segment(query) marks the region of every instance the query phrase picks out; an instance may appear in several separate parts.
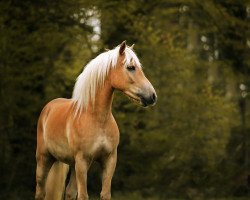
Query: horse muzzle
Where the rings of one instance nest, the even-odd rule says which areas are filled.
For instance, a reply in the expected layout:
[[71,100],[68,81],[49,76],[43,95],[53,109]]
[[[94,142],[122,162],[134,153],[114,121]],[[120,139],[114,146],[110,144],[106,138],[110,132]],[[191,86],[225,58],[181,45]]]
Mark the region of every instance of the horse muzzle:
[[151,106],[155,105],[157,101],[157,96],[155,92],[150,95],[146,96],[140,94],[136,95],[140,98],[142,106],[144,107]]

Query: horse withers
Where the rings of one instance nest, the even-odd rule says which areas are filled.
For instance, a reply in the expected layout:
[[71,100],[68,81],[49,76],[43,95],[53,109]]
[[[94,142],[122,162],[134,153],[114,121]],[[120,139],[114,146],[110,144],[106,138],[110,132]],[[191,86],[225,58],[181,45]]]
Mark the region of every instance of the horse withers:
[[[83,71],[78,77],[74,89],[72,99],[65,99],[61,98],[53,100],[45,106],[40,115],[37,128],[37,143],[36,158],[37,162],[36,175],[36,189],[35,200],[41,200],[45,199],[53,200],[53,197],[49,197],[52,191],[46,193],[46,188],[57,187],[51,184],[46,187],[46,179],[53,179],[53,176],[59,176],[66,177],[67,167],[53,167],[56,165],[64,163],[70,166],[71,172],[70,180],[66,190],[65,198],[68,199],[88,200],[87,185],[87,172],[91,164],[95,160],[101,163],[102,169],[102,181],[101,200],[111,200],[111,180],[115,169],[117,158],[117,148],[119,141],[119,132],[117,124],[112,114],[112,105],[114,89],[120,90],[143,107],[154,105],[156,101],[157,97],[155,90],[144,74],[139,60],[131,47],[127,47],[125,41],[117,47],[101,54],[89,62]],[[64,193],[64,187],[59,191],[53,190],[52,193]],[[60,182],[52,184],[63,184]]]

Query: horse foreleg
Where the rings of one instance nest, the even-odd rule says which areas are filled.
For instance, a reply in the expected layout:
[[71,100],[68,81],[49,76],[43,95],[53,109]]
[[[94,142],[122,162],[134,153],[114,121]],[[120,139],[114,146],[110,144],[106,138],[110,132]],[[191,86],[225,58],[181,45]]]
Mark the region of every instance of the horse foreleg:
[[87,185],[87,173],[89,165],[88,161],[85,159],[84,159],[82,155],[77,155],[75,158],[75,164],[76,180],[77,184],[78,200],[88,200]]
[[68,185],[67,184],[66,191],[65,200],[76,200],[77,193],[77,189],[76,180],[75,170],[74,165],[72,168],[71,166],[70,179]]
[[45,184],[48,174],[49,171],[51,167],[54,162],[54,160],[50,155],[40,154],[42,155],[37,155],[37,160],[36,177],[36,192],[35,199],[38,200],[44,200],[45,196]]
[[117,150],[116,150],[105,159],[103,161],[102,166],[103,164],[102,182],[102,188],[101,195],[101,200],[110,200],[111,198],[111,181],[115,170],[117,158]]

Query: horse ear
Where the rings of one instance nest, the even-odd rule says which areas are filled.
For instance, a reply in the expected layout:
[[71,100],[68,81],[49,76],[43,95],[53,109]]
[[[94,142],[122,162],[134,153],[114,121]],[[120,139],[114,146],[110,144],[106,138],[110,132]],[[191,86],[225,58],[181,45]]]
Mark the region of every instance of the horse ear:
[[124,52],[126,47],[126,40],[121,43],[119,51],[119,52],[121,56]]
[[130,46],[130,49],[134,50],[132,49],[134,49],[134,45],[136,44],[133,44]]

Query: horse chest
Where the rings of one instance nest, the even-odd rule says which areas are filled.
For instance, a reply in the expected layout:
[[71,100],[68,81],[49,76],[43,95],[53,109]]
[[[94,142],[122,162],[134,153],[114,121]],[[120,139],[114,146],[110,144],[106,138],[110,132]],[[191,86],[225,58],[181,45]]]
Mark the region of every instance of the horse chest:
[[98,135],[91,146],[90,150],[90,154],[94,156],[95,157],[100,154],[103,153],[109,153],[113,150],[114,146],[112,143],[112,139],[105,135]]

